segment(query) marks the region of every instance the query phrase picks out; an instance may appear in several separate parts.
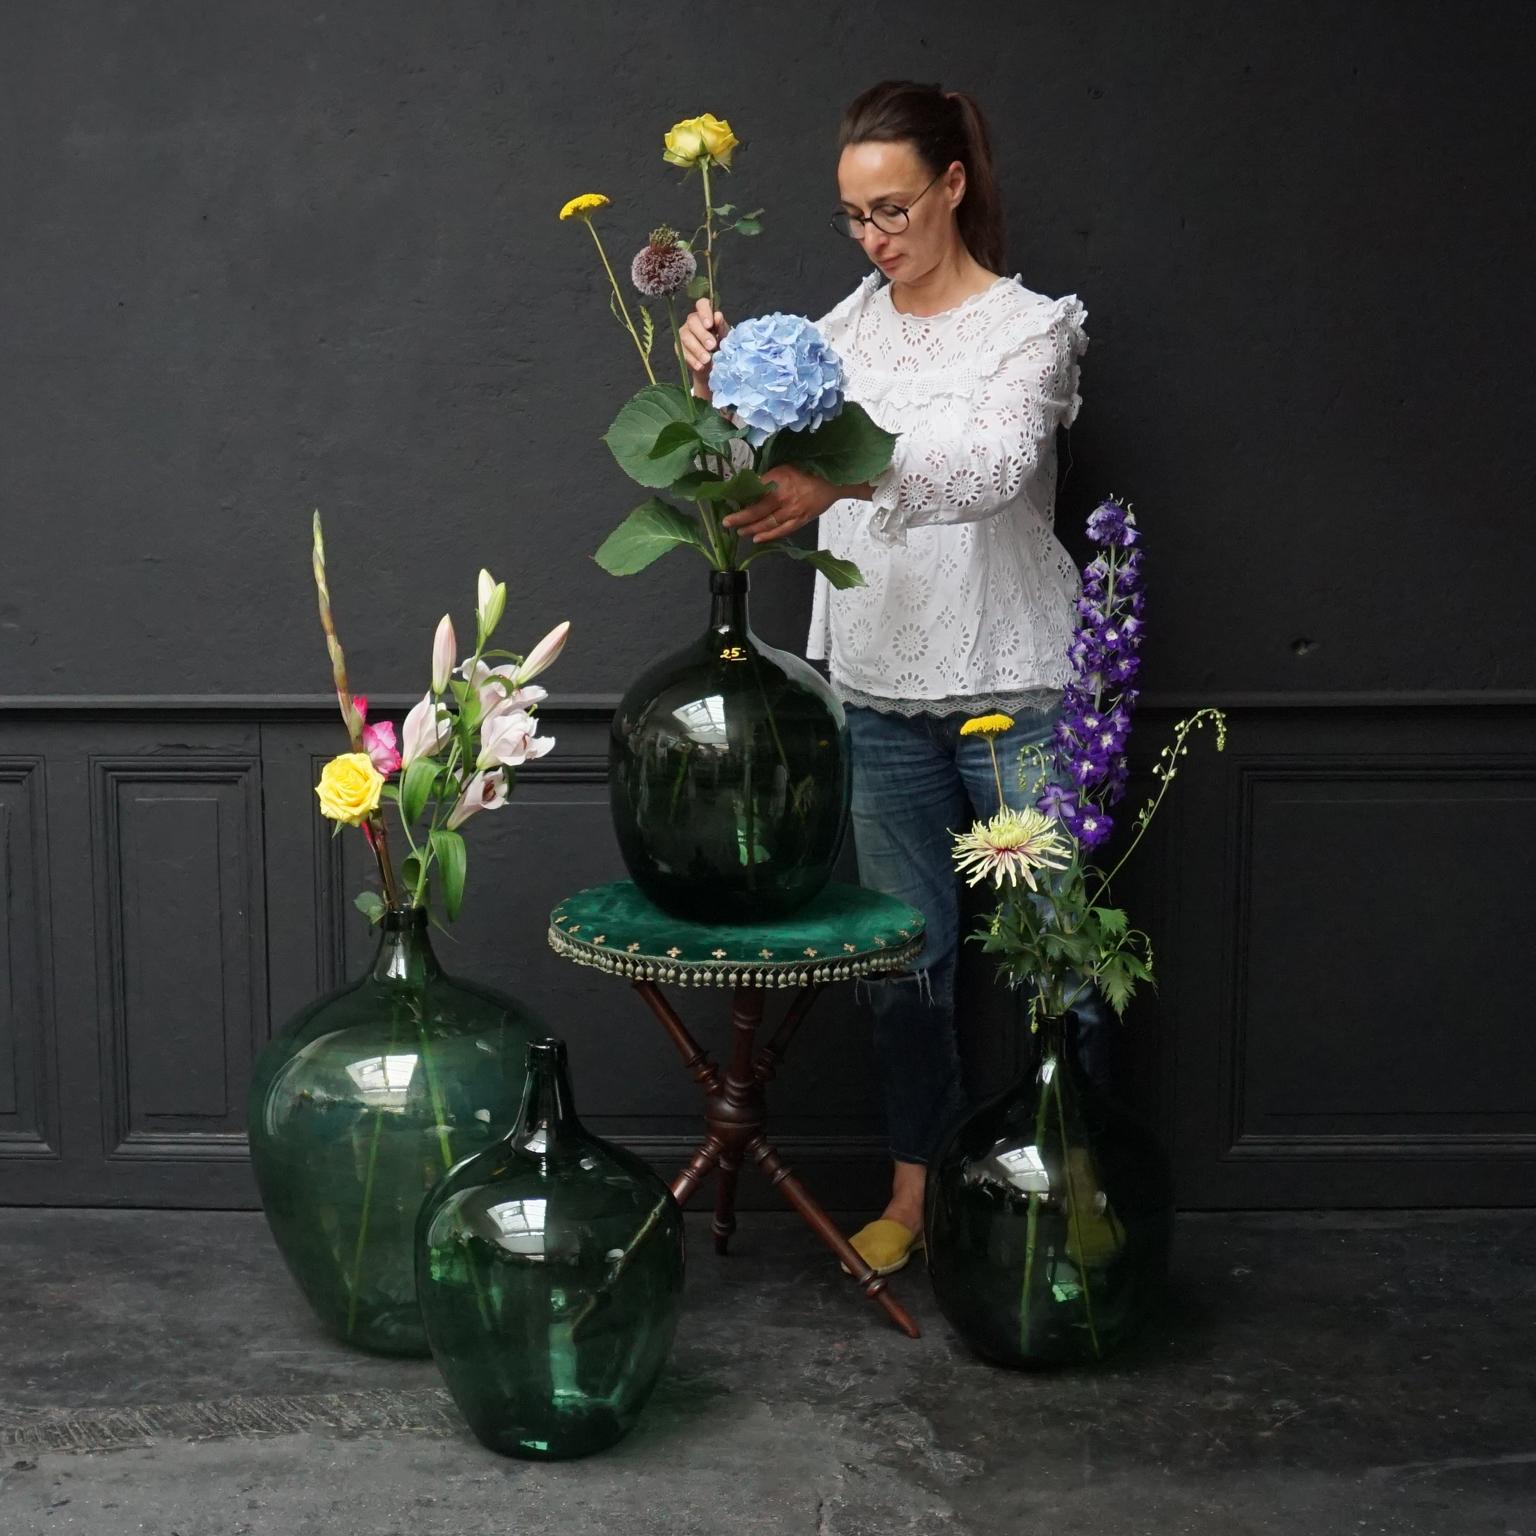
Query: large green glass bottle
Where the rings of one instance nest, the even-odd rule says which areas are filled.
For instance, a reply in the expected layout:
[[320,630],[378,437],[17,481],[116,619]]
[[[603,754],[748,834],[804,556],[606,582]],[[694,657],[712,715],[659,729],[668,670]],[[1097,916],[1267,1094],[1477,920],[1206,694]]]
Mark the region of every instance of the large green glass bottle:
[[524,1083],[526,1044],[540,1030],[531,1014],[510,997],[445,976],[432,952],[424,908],[387,911],[373,965],[361,980],[308,1006],[268,1043],[255,1064],[248,1115],[251,1154],[265,1214],[283,1257],[321,1323],[341,1341],[381,1354],[425,1355],[429,1352],[415,1293],[414,1230],[421,1203],[445,1170],[502,1136],[515,1118]]
[[1152,1131],[1093,1084],[1080,1066],[1071,1015],[1040,1020],[1037,1062],[1017,1083],[959,1123],[930,1170],[925,1216],[930,1274],[941,1310],[972,1350],[998,1363],[1025,1367],[1092,1361],[1107,1357],[1139,1329],[1165,1289],[1174,1213],[1167,1159]]
[[679,1315],[684,1265],[683,1218],[667,1187],[639,1158],[584,1131],[572,1106],[563,1042],[551,1038],[529,1046],[526,1094],[515,1128],[498,1143],[451,1171],[422,1209],[418,1237],[418,1288],[432,1351],[453,1397],[482,1444],[505,1455],[540,1460],[572,1458],[600,1450],[619,1440],[633,1424],[666,1362]]
[[712,611],[702,638],[647,669],[627,690],[613,718],[610,746],[610,796],[615,830],[629,874],[652,901],[674,915],[698,921],[750,922],[784,917],[812,899],[827,884],[847,827],[851,779],[848,733],[843,708],[821,676],[801,658],[762,644],[749,625],[747,572],[711,572]]

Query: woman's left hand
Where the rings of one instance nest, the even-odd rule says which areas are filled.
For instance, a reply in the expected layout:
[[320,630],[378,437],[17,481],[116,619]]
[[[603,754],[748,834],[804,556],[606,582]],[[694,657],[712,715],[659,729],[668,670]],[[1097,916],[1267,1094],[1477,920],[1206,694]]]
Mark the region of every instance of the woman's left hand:
[[770,541],[790,535],[822,514],[847,492],[821,478],[791,465],[781,465],[763,473],[770,490],[762,498],[725,518],[724,525],[755,543]]

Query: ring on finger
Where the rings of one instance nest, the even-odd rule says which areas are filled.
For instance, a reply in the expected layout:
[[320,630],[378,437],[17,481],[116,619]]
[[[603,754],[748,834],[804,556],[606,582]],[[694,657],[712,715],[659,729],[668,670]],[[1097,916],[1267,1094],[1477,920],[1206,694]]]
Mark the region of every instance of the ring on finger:
[[769,513],[767,519],[771,527],[776,529],[779,525],[776,515]]

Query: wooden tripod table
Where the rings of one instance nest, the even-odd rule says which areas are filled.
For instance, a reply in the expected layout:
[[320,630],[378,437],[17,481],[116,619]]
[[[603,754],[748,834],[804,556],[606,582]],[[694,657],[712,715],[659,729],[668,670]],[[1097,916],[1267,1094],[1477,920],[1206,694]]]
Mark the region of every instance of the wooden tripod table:
[[[919,1337],[919,1327],[857,1252],[767,1138],[766,1089],[816,998],[830,983],[907,970],[923,945],[924,918],[915,908],[857,886],[832,885],[808,905],[779,923],[733,926],[694,923],[672,917],[650,903],[630,881],[585,889],[559,903],[551,914],[549,941],[556,954],[627,979],[660,1022],[705,1096],[705,1138],[671,1184],[674,1198],[684,1205],[712,1169],[717,1175],[713,1236],[717,1253],[725,1254],[735,1226],[736,1185],[743,1164],[757,1167],[835,1255],[861,1289],[910,1337]],[[729,1064],[722,1070],[695,1039],[661,989],[663,985],[732,988],[732,1043]],[[766,990],[784,988],[797,992],[783,1021],[765,1046],[757,1047]]]

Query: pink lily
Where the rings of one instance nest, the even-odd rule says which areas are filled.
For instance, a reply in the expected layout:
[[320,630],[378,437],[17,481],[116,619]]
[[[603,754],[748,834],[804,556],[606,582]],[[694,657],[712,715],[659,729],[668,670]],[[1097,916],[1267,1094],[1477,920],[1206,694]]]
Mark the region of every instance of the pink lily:
[[482,810],[499,808],[507,802],[507,785],[505,775],[499,771],[489,772],[481,771],[472,776],[446,822],[448,830],[455,830],[467,819]]
[[560,655],[566,642],[570,626],[569,621],[564,621],[548,633],[533,649],[518,667],[515,674],[515,681],[520,685],[528,682],[553,663]]
[[493,714],[481,724],[481,750],[476,767],[486,770],[496,765],[517,767],[527,761],[542,757],[555,746],[555,737],[535,737],[535,721],[523,710],[513,710],[504,714]]
[[460,676],[477,689],[483,719],[494,712],[502,713],[535,705],[548,697],[547,691],[540,686],[515,687],[516,666],[507,665],[492,668],[482,660],[469,659],[458,668]]
[[435,755],[451,735],[451,723],[446,711],[430,693],[412,707],[406,717],[403,726],[401,749],[401,765],[407,767],[418,757]]
[[[384,721],[365,726],[362,732],[362,744],[376,770],[386,778],[398,771],[402,763],[402,757],[397,745],[396,732],[393,722]],[[354,708],[358,701],[354,699]]]

